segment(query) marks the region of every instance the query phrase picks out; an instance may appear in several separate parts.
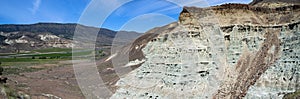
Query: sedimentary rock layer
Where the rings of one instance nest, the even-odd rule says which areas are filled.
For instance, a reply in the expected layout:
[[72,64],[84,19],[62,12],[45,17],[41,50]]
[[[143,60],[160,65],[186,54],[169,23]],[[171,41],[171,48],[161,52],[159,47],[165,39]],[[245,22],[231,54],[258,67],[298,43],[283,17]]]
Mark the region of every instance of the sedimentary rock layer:
[[[180,16],[178,23],[173,23],[164,27],[151,30],[139,39],[141,42],[135,41],[132,46],[125,47],[122,51],[127,52],[130,61],[143,61],[132,71],[127,71],[116,84],[118,88],[111,98],[117,99],[122,98],[174,98],[178,99],[193,98],[214,98],[218,99],[229,98],[281,98],[287,93],[293,92],[300,89],[300,66],[299,52],[300,44],[300,31],[299,6],[291,6],[272,8],[255,7],[247,5],[237,5],[233,4],[207,8],[185,7]],[[127,66],[125,61],[120,67]],[[143,37],[148,39],[141,39]]]

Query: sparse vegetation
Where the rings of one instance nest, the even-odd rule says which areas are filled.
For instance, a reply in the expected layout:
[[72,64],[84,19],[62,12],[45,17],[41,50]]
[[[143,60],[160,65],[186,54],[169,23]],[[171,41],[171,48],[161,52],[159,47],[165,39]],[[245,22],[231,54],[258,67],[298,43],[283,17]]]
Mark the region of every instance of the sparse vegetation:
[[38,68],[26,67],[7,67],[9,68],[5,68],[3,74],[4,75],[15,74],[19,75],[18,74],[25,72],[32,72],[40,70],[42,70],[42,68]]
[[300,97],[300,90],[295,91],[297,92],[287,94],[282,98],[284,99],[299,99]]
[[9,86],[4,84],[0,84],[0,88],[2,92],[3,93],[0,93],[5,95],[7,99],[29,99],[29,96],[23,93],[19,93],[14,89],[10,88]]
[[[4,68],[0,66],[0,76],[1,74],[0,79],[0,87],[1,93],[0,94],[4,95],[5,96],[9,99],[18,99],[16,98],[20,97],[14,89],[11,89],[7,84],[6,86],[7,78],[2,76],[3,72],[4,72]],[[1,61],[0,64],[1,66]]]

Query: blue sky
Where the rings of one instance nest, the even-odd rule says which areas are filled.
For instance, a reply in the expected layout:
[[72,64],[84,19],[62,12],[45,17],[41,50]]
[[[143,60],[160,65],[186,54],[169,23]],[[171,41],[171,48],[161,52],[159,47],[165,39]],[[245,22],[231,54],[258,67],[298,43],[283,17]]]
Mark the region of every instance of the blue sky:
[[179,1],[185,1],[183,2],[171,2],[164,0],[98,0],[1,0],[0,7],[0,24],[31,24],[41,22],[69,23],[78,23],[90,26],[101,27],[111,29],[116,31],[121,30],[134,31],[143,32],[154,27],[161,26],[168,24],[168,23],[176,21],[179,14],[182,9],[181,4],[188,6],[190,5],[195,6],[208,6],[221,4],[226,3],[248,3],[252,0],[176,0]]

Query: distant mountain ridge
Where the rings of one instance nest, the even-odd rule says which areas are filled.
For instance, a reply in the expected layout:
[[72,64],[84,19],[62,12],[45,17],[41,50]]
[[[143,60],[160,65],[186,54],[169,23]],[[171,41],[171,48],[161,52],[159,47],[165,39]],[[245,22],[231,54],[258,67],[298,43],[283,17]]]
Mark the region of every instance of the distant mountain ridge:
[[41,48],[56,47],[72,47],[70,44],[73,37],[75,31],[82,34],[98,33],[96,44],[95,44],[97,47],[102,46],[110,46],[114,40],[114,39],[117,34],[120,35],[125,35],[127,36],[118,37],[118,43],[122,44],[130,41],[136,38],[142,34],[140,33],[134,32],[120,31],[120,32],[102,28],[91,27],[73,23],[38,23],[34,24],[8,24],[0,25],[0,52],[15,52],[16,48],[17,47],[22,48],[19,50],[25,50],[23,51]]
[[[104,35],[108,37],[114,37],[114,35],[118,32],[116,31],[110,30],[105,28],[98,28],[94,27],[86,26],[80,24],[70,23],[37,23],[35,24],[8,24],[0,25],[0,31],[3,32],[14,32],[18,31],[27,32],[31,32],[35,33],[42,32],[46,32],[51,33],[55,35],[60,35],[64,37],[65,38],[72,38],[73,36],[73,34],[76,28],[79,29],[85,29],[89,31],[93,30],[97,30],[101,29],[100,30],[98,33],[101,35]],[[130,31],[130,33],[136,33],[138,32]],[[83,28],[78,28],[81,27]]]

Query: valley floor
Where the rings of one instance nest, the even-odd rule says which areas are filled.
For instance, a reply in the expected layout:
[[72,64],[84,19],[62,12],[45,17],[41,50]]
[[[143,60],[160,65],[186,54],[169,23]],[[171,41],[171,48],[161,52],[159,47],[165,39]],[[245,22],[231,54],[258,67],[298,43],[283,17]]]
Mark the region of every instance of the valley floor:
[[13,89],[17,90],[19,94],[21,92],[27,94],[33,99],[41,99],[46,98],[57,99],[61,98],[66,99],[80,99],[84,98],[78,86],[75,78],[73,69],[71,61],[61,61],[57,63],[59,64],[49,64],[33,65],[32,68],[44,68],[43,70],[39,70],[34,72],[26,72],[18,74],[12,74],[5,76],[10,79],[9,80],[7,84]]

